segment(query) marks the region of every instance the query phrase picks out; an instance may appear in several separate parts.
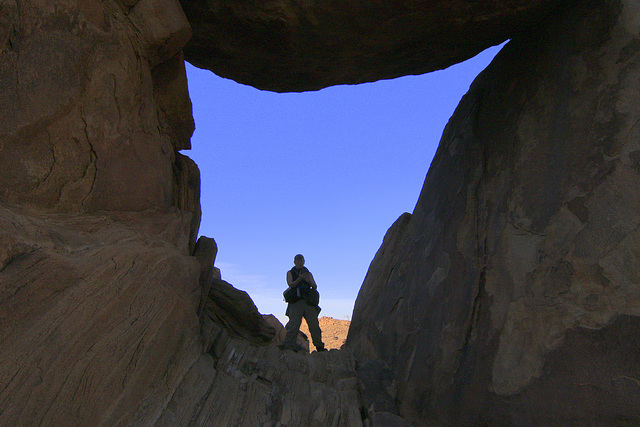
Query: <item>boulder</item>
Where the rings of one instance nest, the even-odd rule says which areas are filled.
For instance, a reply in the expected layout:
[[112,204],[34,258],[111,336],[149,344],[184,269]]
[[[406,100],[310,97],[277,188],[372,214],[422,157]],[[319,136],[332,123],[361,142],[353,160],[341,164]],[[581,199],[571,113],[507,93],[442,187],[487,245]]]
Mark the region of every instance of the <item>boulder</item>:
[[447,425],[531,425],[603,422],[640,423],[640,367],[637,363],[640,314],[640,228],[640,16],[640,9],[634,0],[568,3],[543,25],[513,39],[476,80],[446,127],[414,212],[401,216],[388,232],[359,293],[346,346],[362,361],[380,359],[388,365],[398,383],[399,414],[416,423]]
[[264,319],[247,293],[237,289],[227,282],[219,279],[214,278],[209,288],[209,292],[204,305],[204,315],[209,317],[216,323],[222,325],[227,332],[236,337],[240,337],[254,344],[264,344],[272,342],[277,330]]
[[283,0],[253,0],[240,2],[233,0],[180,0],[193,30],[193,37],[185,49],[186,59],[193,65],[211,70],[218,75],[262,89],[280,92],[316,90],[332,85],[361,83],[442,69],[471,57],[483,50],[511,38],[563,2],[556,0],[503,0],[487,2],[466,0],[442,1],[381,0],[377,1]]

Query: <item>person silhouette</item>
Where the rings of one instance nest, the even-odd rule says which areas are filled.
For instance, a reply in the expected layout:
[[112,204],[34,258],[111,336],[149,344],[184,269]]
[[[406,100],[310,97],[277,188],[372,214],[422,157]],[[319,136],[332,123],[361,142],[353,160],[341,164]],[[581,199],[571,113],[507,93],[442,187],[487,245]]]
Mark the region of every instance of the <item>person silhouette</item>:
[[[317,285],[313,276],[309,270],[304,266],[305,262],[303,255],[297,254],[294,258],[294,267],[287,272],[286,279],[288,287],[285,293],[289,292],[294,294],[295,296],[288,304],[285,315],[290,318],[285,327],[286,331],[286,336],[281,348],[289,350],[298,351],[303,348],[297,344],[297,338],[300,326],[303,318],[305,319],[309,328],[314,346],[318,352],[326,351],[322,340],[318,317],[321,309],[318,305],[317,289]],[[312,298],[315,292],[316,297]]]

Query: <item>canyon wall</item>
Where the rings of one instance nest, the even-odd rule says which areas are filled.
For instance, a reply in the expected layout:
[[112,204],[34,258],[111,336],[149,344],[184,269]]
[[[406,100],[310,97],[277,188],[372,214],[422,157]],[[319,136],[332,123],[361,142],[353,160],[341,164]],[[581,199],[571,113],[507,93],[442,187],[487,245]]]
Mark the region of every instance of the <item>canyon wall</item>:
[[381,359],[392,369],[399,386],[398,395],[402,415],[417,422],[472,425],[477,423],[534,425],[579,422],[640,422],[639,344],[640,340],[640,268],[638,248],[640,241],[640,12],[636,1],[572,2],[545,23],[510,41],[472,86],[447,125],[414,212],[401,216],[388,232],[359,293],[347,344],[360,360]]
[[247,294],[224,282],[213,266],[217,250],[214,240],[197,236],[200,216],[198,168],[179,151],[189,148],[193,127],[182,49],[192,32],[178,1],[10,0],[0,3],[0,425],[278,425],[363,425],[354,358],[349,352],[308,355],[285,353],[276,347],[279,323],[264,320]]
[[193,127],[182,49],[192,32],[179,4],[171,1],[8,1],[0,6],[0,425],[48,425],[148,424],[154,421],[182,378],[202,352],[197,309],[201,299],[200,264],[193,256],[199,221],[199,179],[196,165],[177,151],[189,147]]

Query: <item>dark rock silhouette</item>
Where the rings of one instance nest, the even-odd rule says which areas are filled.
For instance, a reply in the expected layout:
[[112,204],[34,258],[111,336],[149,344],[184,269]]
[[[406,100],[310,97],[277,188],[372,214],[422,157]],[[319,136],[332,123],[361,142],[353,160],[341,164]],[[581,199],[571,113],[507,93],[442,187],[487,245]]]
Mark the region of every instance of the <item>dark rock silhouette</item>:
[[285,0],[248,1],[218,0],[205,2],[197,0],[180,0],[195,34],[185,49],[186,60],[199,67],[209,69],[221,76],[263,89],[281,92],[313,90],[336,84],[355,84],[439,70],[472,57],[488,47],[499,44],[541,19],[561,2],[554,0],[504,0],[485,2],[460,0],[450,1],[404,1],[348,2]]

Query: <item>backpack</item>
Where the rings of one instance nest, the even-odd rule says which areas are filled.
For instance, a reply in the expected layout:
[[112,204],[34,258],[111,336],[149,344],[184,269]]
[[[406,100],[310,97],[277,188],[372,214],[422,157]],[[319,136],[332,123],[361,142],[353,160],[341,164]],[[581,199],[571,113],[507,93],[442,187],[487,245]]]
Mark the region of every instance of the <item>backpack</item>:
[[308,304],[314,306],[318,306],[319,302],[319,293],[317,289],[313,289],[312,287],[307,285],[303,285],[300,289],[301,298],[305,300]]
[[[288,303],[294,303],[302,299],[304,299],[309,305],[318,306],[319,302],[319,292],[306,282],[304,280],[293,288],[289,288],[283,292],[284,299]],[[292,276],[292,280],[296,280],[300,274],[293,269],[291,270]],[[301,272],[309,272],[304,266]]]
[[283,293],[284,298],[286,303],[294,303],[300,300],[301,299],[299,295],[298,294],[298,288],[297,286],[292,288],[290,287],[286,290]]

